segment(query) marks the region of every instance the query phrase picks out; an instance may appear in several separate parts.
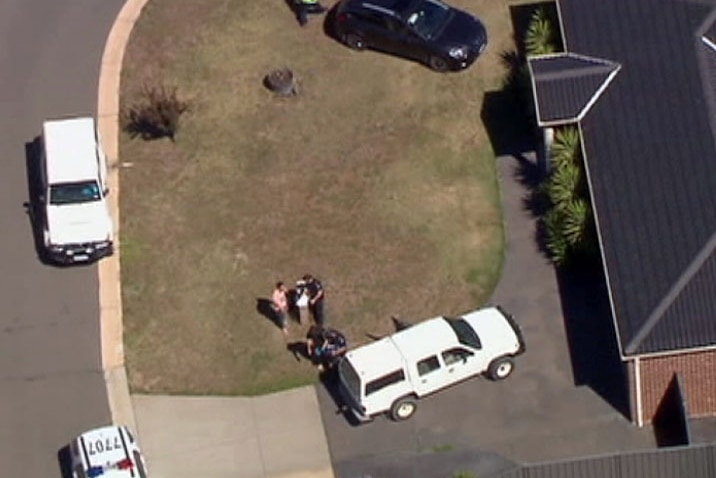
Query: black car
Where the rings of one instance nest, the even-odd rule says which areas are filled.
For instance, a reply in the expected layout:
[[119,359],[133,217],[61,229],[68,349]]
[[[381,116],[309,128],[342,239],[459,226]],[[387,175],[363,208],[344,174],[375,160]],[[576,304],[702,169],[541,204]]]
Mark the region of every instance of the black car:
[[481,21],[471,14],[450,6],[438,0],[342,0],[337,6],[335,18],[335,32],[339,39],[352,48],[359,50],[370,48],[394,54],[423,62],[435,70],[440,71],[464,69],[473,63],[484,50],[487,44],[487,33]]

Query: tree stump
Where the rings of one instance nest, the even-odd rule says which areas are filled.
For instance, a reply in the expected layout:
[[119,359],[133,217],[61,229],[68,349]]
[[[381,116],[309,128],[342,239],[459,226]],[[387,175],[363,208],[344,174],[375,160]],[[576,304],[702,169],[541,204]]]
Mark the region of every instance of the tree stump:
[[265,86],[272,91],[282,96],[294,96],[298,94],[298,89],[295,76],[291,70],[287,68],[283,68],[281,69],[273,70],[265,76],[264,81]]

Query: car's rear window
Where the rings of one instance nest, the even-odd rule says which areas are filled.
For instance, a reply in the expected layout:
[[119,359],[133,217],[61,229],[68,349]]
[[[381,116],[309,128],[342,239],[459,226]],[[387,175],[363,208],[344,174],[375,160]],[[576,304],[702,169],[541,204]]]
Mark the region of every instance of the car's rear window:
[[338,370],[343,383],[353,397],[360,399],[360,378],[351,364],[345,357],[344,359],[339,362]]
[[404,370],[400,369],[385,375],[366,384],[365,396],[368,396],[388,386],[401,382],[405,380]]
[[474,349],[482,349],[480,338],[475,331],[464,319],[458,318],[443,317],[443,318],[453,330],[456,335],[458,342],[466,346],[471,347]]

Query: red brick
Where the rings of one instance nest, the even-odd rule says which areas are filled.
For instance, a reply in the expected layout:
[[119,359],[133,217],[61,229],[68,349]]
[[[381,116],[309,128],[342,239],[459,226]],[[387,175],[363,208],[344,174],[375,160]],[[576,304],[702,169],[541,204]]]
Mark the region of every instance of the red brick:
[[685,394],[689,415],[693,417],[716,415],[716,350],[704,351],[640,359],[640,363],[643,418],[646,424],[651,421],[674,373],[678,373]]

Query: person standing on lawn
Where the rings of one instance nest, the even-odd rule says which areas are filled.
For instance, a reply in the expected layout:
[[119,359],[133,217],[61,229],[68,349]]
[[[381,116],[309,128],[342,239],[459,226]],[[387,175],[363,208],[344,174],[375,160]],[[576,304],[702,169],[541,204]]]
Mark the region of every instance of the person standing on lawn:
[[287,289],[282,281],[278,281],[275,286],[272,296],[272,306],[277,318],[277,322],[283,331],[284,335],[288,335],[288,310]]
[[303,278],[308,292],[309,300],[309,308],[313,315],[314,321],[317,325],[323,327],[325,323],[324,296],[325,297],[324,289],[321,282],[310,274],[303,275]]
[[305,26],[308,22],[308,14],[321,14],[325,12],[326,8],[322,6],[318,0],[294,0],[294,4],[295,6],[297,19],[301,27]]

